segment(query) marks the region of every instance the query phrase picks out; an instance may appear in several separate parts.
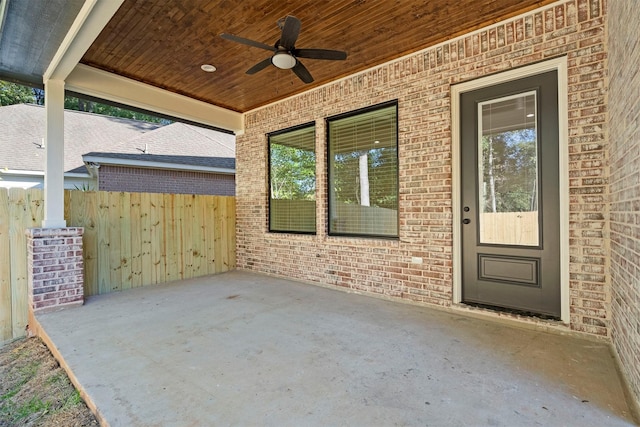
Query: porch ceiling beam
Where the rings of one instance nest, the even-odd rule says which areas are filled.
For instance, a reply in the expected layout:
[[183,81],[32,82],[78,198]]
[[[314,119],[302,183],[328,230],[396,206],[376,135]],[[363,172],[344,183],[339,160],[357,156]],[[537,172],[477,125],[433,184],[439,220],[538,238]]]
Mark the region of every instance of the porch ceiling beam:
[[82,64],[78,64],[66,80],[66,88],[70,91],[138,108],[145,110],[231,131],[240,134],[244,131],[244,119],[243,114],[168,91],[140,82]]

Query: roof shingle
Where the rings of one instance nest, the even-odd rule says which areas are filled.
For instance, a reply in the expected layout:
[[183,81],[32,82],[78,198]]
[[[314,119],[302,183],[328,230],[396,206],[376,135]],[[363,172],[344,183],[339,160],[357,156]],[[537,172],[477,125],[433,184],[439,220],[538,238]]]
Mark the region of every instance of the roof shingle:
[[[165,126],[158,124],[75,111],[65,110],[64,116],[65,138],[64,172],[86,173],[86,169],[81,155],[89,153],[96,156],[144,161],[160,161],[168,163],[230,168],[235,168],[235,136],[228,134],[178,122]],[[18,104],[0,108],[0,169],[9,169],[31,171],[43,171],[45,158],[44,143],[46,120],[44,107],[30,104]],[[148,155],[161,156],[163,160],[151,159]],[[145,149],[148,154],[142,154]]]

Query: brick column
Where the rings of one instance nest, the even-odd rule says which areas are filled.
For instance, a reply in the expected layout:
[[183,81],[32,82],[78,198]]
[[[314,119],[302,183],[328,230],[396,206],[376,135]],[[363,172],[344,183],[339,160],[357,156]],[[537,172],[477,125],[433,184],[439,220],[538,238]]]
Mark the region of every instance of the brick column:
[[84,301],[83,290],[83,250],[82,240],[84,228],[33,228],[27,230],[28,270],[28,292],[30,309],[35,313],[82,305]]

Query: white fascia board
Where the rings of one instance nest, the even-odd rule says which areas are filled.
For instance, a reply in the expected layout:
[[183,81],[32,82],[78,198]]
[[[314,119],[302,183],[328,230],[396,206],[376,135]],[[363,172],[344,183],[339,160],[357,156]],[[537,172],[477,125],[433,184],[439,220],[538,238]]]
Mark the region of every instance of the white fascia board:
[[12,175],[19,176],[44,176],[44,171],[22,170],[4,169],[0,169],[0,174]]
[[144,161],[129,159],[122,159],[94,156],[83,156],[84,163],[96,163],[100,165],[107,165],[146,168],[161,169],[187,171],[202,172],[226,174],[235,174],[237,170],[230,168],[221,168],[173,163],[152,161]]
[[76,66],[89,48],[120,7],[125,0],[85,0],[85,2],[54,56],[51,62],[43,75],[43,81],[54,80],[60,80],[64,81]]
[[7,14],[9,3],[8,5],[9,0],[0,0],[0,41],[2,40],[2,36],[5,22]]
[[[4,169],[0,169],[0,175],[25,176],[33,176],[42,177],[45,175],[44,171],[20,170]],[[87,173],[77,173],[67,172],[63,174],[65,177],[76,178],[89,178],[92,176]]]
[[66,80],[66,89],[75,92],[83,94],[182,119],[231,131],[237,134],[244,133],[244,114],[197,100],[124,77],[82,64],[78,64],[71,73]]

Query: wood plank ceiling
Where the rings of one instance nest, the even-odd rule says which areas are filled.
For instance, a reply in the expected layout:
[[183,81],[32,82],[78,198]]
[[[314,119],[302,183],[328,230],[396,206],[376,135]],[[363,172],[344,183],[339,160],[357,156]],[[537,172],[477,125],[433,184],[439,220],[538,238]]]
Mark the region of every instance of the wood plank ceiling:
[[[306,0],[266,0],[244,1],[214,0],[126,0],[81,60],[85,64],[239,112],[244,112],[419,50],[492,23],[553,2],[553,0],[336,0],[328,1]],[[302,28],[295,48],[321,48],[347,51],[348,57],[346,61],[301,60],[316,80],[310,84],[303,84],[291,70],[283,70],[270,66],[254,75],[246,75],[245,71],[258,62],[270,56],[271,52],[221,39],[218,35],[225,32],[273,46],[280,35],[277,20],[291,14],[301,20]],[[213,64],[218,70],[207,74],[199,68],[203,64]]]

